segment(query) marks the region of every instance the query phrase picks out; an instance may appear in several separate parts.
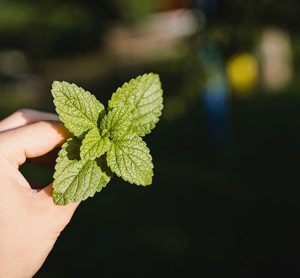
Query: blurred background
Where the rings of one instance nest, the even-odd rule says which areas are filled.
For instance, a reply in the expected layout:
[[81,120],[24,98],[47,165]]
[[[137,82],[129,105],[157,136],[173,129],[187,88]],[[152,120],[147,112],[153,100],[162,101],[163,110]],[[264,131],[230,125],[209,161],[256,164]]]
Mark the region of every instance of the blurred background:
[[[135,76],[148,72],[160,73],[164,91],[164,111],[158,126],[146,139],[154,158],[155,176],[153,186],[142,188],[128,184],[115,177],[107,188],[93,198],[83,203],[36,277],[170,277],[174,276],[193,277],[300,277],[300,228],[299,224],[300,206],[299,198],[300,114],[300,2],[296,0],[242,0],[72,0],[0,0],[0,117],[4,117],[23,107],[54,112],[50,89],[53,80],[63,80],[75,83],[92,92],[105,104],[117,87]],[[24,175],[37,184],[51,182],[53,171],[48,169],[27,164],[22,169]]]

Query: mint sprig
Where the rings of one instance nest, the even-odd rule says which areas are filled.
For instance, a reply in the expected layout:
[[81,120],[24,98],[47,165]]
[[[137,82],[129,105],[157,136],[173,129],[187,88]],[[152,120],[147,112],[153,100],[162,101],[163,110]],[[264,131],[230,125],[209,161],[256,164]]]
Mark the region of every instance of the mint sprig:
[[149,134],[159,120],[163,106],[161,83],[157,74],[150,73],[136,78],[125,84],[113,94],[106,112],[103,105],[92,94],[72,83],[53,81],[52,92],[57,113],[64,124],[75,137],[69,140],[63,145],[58,157],[55,170],[52,196],[56,204],[62,205],[87,199],[107,185],[114,173],[128,182],[144,186],[152,184],[153,170],[153,164],[149,149],[141,136]]

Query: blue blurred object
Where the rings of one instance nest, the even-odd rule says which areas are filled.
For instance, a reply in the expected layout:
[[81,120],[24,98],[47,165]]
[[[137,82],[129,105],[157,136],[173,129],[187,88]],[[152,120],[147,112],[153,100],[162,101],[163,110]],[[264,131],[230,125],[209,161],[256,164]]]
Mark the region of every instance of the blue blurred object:
[[212,140],[215,143],[222,146],[229,142],[229,109],[228,105],[229,103],[228,98],[229,92],[225,73],[224,66],[220,52],[212,45],[208,45],[200,50],[200,57],[204,65],[204,69],[206,73],[206,80],[203,92],[201,92],[203,101],[204,109],[207,116],[207,120]]

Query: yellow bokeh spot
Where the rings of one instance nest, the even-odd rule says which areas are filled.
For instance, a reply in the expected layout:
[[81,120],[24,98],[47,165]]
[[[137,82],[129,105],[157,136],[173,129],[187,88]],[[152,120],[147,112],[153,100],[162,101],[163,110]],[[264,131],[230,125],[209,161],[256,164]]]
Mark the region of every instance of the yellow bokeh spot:
[[258,75],[258,67],[257,62],[254,56],[249,54],[244,53],[236,55],[229,60],[226,67],[228,77],[230,85],[234,92],[239,95],[249,95],[252,91],[256,84]]

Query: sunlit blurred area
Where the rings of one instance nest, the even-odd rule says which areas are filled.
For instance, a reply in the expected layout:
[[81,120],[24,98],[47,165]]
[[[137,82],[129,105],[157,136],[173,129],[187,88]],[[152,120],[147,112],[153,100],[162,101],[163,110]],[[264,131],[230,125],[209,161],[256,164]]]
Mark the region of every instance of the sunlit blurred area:
[[[53,80],[73,82],[93,93],[106,105],[112,93],[125,82],[143,73],[155,72],[160,75],[164,92],[164,110],[157,128],[146,140],[153,154],[155,167],[155,177],[153,186],[141,189],[114,179],[109,187],[92,199],[85,202],[66,233],[62,237],[37,277],[153,277],[181,275],[186,277],[231,277],[298,277],[300,273],[300,230],[297,219],[300,215],[298,165],[300,151],[300,1],[254,0],[70,0],[0,0],[0,114],[2,118],[24,107],[55,112],[50,91]],[[44,169],[35,170],[25,165],[23,174],[34,180],[51,181],[52,172]]]

